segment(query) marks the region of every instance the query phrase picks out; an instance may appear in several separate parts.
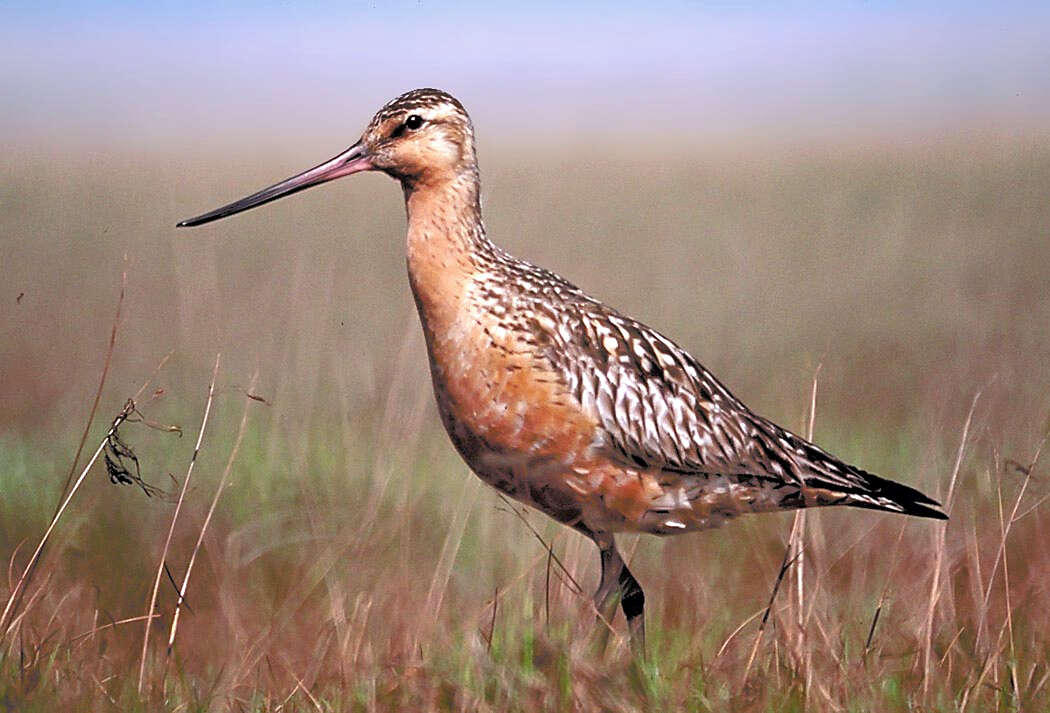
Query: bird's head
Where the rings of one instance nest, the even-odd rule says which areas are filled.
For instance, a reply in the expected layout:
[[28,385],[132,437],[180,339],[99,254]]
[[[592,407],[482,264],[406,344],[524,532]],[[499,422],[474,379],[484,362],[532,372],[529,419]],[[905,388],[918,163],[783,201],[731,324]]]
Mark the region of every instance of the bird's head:
[[372,119],[358,141],[339,155],[313,168],[223,207],[178,223],[179,227],[195,226],[232,215],[336,178],[368,170],[382,171],[401,181],[406,191],[474,175],[476,170],[473,130],[470,119],[461,103],[450,94],[436,89],[416,89],[401,95],[383,106]]
[[470,119],[461,103],[448,93],[434,89],[417,89],[397,97],[382,108],[372,119],[359,142],[368,156],[374,169],[381,170],[409,184],[438,182],[473,171],[475,163],[473,128]]

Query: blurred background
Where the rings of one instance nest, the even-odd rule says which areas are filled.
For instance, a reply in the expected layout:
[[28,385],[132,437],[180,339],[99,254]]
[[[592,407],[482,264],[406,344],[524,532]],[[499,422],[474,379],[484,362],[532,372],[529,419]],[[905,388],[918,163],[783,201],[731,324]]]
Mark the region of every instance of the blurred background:
[[490,232],[496,241],[671,333],[746,395],[806,382],[816,362],[861,371],[835,391],[851,402],[857,388],[873,409],[892,384],[939,366],[950,341],[986,341],[989,348],[1044,349],[1045,306],[1040,287],[1047,263],[1046,157],[1050,107],[1050,47],[1043,38],[1050,10],[1027,4],[860,3],[781,6],[777,3],[533,4],[527,9],[440,3],[53,3],[5,3],[0,24],[3,168],[0,258],[6,268],[0,355],[0,424],[17,430],[90,393],[126,252],[130,288],[121,357],[151,359],[174,348],[176,362],[207,364],[221,347],[239,371],[258,365],[270,391],[295,368],[323,382],[340,372],[352,403],[372,397],[402,340],[416,338],[401,262],[403,222],[399,191],[381,176],[366,176],[198,231],[174,231],[173,223],[315,164],[351,144],[378,105],[408,88],[433,85],[462,98],[476,122]]
[[[961,477],[969,494],[952,523],[974,533],[996,491],[1020,482],[1004,463],[1028,463],[1046,431],[1050,402],[1050,42],[1050,8],[1033,3],[531,3],[526,10],[473,2],[331,3],[22,3],[0,7],[0,266],[0,495],[0,557],[45,525],[64,482],[101,373],[125,269],[127,280],[114,356],[89,444],[169,352],[141,407],[149,418],[196,432],[216,352],[223,353],[216,410],[178,557],[185,558],[235,437],[252,373],[258,374],[245,442],[214,530],[186,645],[209,657],[226,644],[263,630],[283,656],[312,655],[319,626],[373,631],[395,655],[411,657],[421,636],[413,615],[436,603],[449,638],[488,621],[493,590],[517,587],[526,622],[542,596],[544,549],[493,494],[474,483],[443,437],[433,406],[422,341],[404,273],[404,216],[401,192],[385,175],[357,176],[203,228],[175,231],[174,224],[314,165],[349,146],[381,104],[411,87],[438,86],[461,98],[476,123],[487,225],[493,240],[663,331],[694,354],[752,408],[796,431],[806,431],[813,378],[819,369],[815,441],[850,461],[943,497],[970,402],[982,392]],[[631,542],[657,619],[710,631],[707,653],[767,598],[789,520],[770,516],[699,537]],[[99,472],[55,554],[55,577],[116,618],[141,612],[171,506],[129,488],[114,489]],[[901,521],[865,513],[828,512],[820,516],[869,539],[836,549],[818,576],[842,578],[829,589],[869,606],[895,565],[875,565]],[[181,480],[193,441],[139,428],[131,436],[148,480],[166,488]],[[565,558],[589,592],[598,561],[586,544],[532,515],[543,536],[570,543]],[[957,572],[971,567],[982,600],[981,557],[997,545],[974,536],[972,547],[955,549]],[[1034,579],[1049,554],[1033,532],[1023,554]],[[735,607],[712,613],[729,589],[745,593]],[[311,580],[308,558],[328,564]],[[696,574],[668,583],[668,568]],[[735,542],[765,543],[742,556]],[[922,598],[902,583],[901,600]],[[700,602],[687,615],[674,602]]]
[[1048,109],[1047,47],[1042,37],[1050,11],[1033,3],[773,3],[573,3],[535,2],[524,8],[477,2],[197,2],[181,3],[81,2],[25,3],[5,2],[3,89],[8,105],[2,124],[15,135],[113,141],[124,147],[183,139],[226,136],[223,144],[302,135],[353,135],[368,110],[409,87],[440,85],[463,97],[487,138],[569,136],[578,144],[583,131],[621,138],[632,132],[675,133],[689,139],[712,134],[820,134],[827,132],[945,131],[982,126],[1006,130],[1043,125]]

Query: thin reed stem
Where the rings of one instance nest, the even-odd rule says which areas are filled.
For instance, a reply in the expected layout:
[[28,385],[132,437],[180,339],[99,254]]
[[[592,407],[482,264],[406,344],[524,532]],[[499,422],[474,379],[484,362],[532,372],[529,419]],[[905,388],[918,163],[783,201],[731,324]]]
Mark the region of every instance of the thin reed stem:
[[[928,697],[932,659],[932,644],[934,617],[940,596],[941,578],[946,546],[947,522],[945,522],[937,536],[937,545],[926,615],[923,651],[923,666],[922,693],[924,701]],[[949,489],[944,501],[944,511],[950,513],[954,499],[958,477],[975,410],[982,392],[978,390],[972,401],[963,428],[949,484]]]
[[196,443],[172,518],[162,552],[151,594],[144,632],[138,681],[137,690],[141,696],[144,683],[150,629],[155,608],[161,580],[163,576],[167,556],[175,528],[200,449],[213,401],[216,381],[221,359],[221,352],[216,358],[201,424]]
[[[189,560],[183,580],[179,590],[171,625],[167,646],[167,655],[171,654],[176,636],[181,609],[185,596],[192,571],[206,532],[217,506],[220,497],[225,487],[240,448],[246,428],[248,413],[252,400],[246,399],[237,435],[225,467],[203,523]],[[258,380],[258,370],[252,375],[248,389],[249,394],[253,392]]]

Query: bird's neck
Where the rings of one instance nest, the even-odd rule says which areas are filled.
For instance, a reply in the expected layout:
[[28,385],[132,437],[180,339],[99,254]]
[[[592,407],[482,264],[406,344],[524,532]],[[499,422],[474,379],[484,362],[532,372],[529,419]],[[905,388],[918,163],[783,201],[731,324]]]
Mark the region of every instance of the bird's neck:
[[497,251],[486,236],[481,217],[477,174],[472,172],[451,177],[447,180],[404,185],[408,220],[407,255],[409,278],[424,324],[437,329],[454,321],[461,305],[465,290],[473,278]]

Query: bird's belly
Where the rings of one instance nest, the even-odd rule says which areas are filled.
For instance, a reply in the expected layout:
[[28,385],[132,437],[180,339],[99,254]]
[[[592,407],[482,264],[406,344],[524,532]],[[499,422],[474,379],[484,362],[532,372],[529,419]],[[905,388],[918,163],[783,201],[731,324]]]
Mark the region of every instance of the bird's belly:
[[628,530],[664,535],[716,528],[743,514],[776,511],[793,507],[790,497],[797,489],[776,487],[772,481],[748,476],[701,474],[660,473],[653,475],[660,493],[647,500],[645,514],[629,524]]

